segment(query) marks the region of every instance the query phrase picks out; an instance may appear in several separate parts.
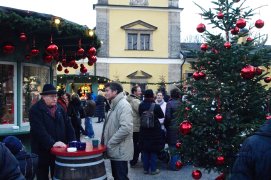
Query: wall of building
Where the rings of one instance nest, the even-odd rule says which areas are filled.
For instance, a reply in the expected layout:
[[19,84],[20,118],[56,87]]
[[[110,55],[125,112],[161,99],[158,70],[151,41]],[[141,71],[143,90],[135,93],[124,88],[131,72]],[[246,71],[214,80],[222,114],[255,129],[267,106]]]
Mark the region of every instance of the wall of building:
[[[168,7],[168,0],[146,0],[148,2],[148,6],[163,7]],[[130,5],[130,0],[108,0],[108,4],[113,5]],[[144,0],[142,1],[143,2]]]

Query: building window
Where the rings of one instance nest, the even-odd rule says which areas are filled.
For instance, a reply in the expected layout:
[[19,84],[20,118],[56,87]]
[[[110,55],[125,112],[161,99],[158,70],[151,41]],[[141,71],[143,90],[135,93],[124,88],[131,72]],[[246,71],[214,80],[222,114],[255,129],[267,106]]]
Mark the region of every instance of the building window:
[[127,33],[127,40],[128,42],[127,41],[128,50],[150,50],[151,48],[151,34],[148,34],[139,32],[137,33]]
[[130,0],[130,5],[139,6],[147,6],[148,4],[148,0]]
[[29,122],[29,117],[28,113],[31,106],[37,102],[40,98],[40,92],[42,91],[43,85],[49,83],[50,81],[50,71],[48,67],[33,65],[25,64],[23,67],[23,95],[22,102],[23,122],[21,123],[25,123]]
[[1,63],[0,66],[0,125],[16,124],[15,123],[14,111],[15,112],[17,111],[14,109],[16,104],[16,98],[15,100],[16,94],[13,93],[16,92],[15,89],[15,69],[14,65]]

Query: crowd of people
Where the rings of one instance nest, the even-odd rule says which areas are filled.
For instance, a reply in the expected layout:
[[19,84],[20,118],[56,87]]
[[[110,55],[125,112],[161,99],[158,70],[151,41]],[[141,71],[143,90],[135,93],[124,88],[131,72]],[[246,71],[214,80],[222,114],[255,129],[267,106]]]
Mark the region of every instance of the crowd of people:
[[[41,93],[41,99],[30,108],[29,115],[31,142],[31,153],[27,152],[24,148],[20,140],[14,136],[7,136],[0,145],[0,175],[1,179],[29,179],[46,180],[54,177],[55,156],[50,153],[51,147],[66,147],[70,141],[80,141],[82,134],[89,138],[95,138],[95,133],[92,123],[93,116],[99,117],[97,123],[104,122],[101,140],[101,144],[106,145],[107,149],[104,156],[110,160],[113,178],[117,180],[122,180],[129,179],[128,174],[128,163],[132,169],[138,162],[140,155],[143,163],[143,173],[153,175],[159,174],[160,170],[157,166],[157,162],[166,146],[170,157],[167,161],[170,170],[178,170],[175,165],[178,160],[182,160],[176,150],[176,144],[178,140],[178,134],[176,112],[182,101],[179,88],[175,88],[170,91],[170,97],[166,97],[165,92],[159,91],[154,94],[153,90],[148,89],[142,92],[140,86],[133,86],[130,94],[125,93],[121,84],[114,82],[110,82],[105,85],[105,92],[99,91],[97,96],[94,100],[91,94],[87,94],[87,100],[83,106],[78,95],[74,94],[71,95],[63,90],[57,91],[55,87],[51,84],[45,84]],[[270,160],[268,152],[270,137],[270,121],[262,127],[260,131],[246,141],[237,157],[236,163],[233,168],[232,179],[252,179],[260,174],[262,170],[268,172]],[[82,118],[85,118],[85,129],[82,125]],[[261,153],[254,148],[256,148],[262,148]],[[266,174],[262,173],[264,179]]]

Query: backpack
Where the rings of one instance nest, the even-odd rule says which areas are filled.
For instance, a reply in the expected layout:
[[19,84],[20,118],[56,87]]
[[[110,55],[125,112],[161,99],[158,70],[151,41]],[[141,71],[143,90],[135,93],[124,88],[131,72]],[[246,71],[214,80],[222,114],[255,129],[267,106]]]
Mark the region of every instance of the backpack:
[[150,108],[149,109],[149,110],[143,112],[140,118],[140,123],[142,124],[140,124],[142,128],[154,128],[154,114],[153,110],[154,110],[155,103],[152,103]]

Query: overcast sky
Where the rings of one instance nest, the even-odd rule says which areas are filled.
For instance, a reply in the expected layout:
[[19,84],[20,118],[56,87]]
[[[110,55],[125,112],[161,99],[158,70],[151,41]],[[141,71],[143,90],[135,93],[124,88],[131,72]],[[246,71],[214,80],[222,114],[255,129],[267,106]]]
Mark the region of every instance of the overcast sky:
[[[95,12],[93,9],[93,4],[97,3],[97,0],[0,0],[0,6],[5,6],[28,10],[55,15],[77,23],[79,24],[86,25],[90,28],[95,27],[96,21]],[[199,34],[196,30],[196,26],[200,23],[208,24],[208,22],[204,21],[199,14],[202,11],[192,2],[195,2],[200,5],[206,9],[214,7],[210,2],[212,0],[180,0],[180,8],[184,8],[181,14],[181,40],[186,41]],[[265,34],[269,33],[269,39],[267,44],[271,45],[271,20],[267,21],[270,16],[271,8],[271,0],[248,0],[245,4],[246,6],[250,6],[251,8],[255,8],[262,5],[269,5],[264,7],[254,12],[258,13],[253,17],[254,19],[250,21],[250,25],[253,25],[257,19],[261,19],[265,21],[265,26],[259,30],[255,28],[253,30],[253,35],[258,33]],[[239,4],[240,3],[245,0],[240,0]],[[208,29],[212,28],[207,26]]]

